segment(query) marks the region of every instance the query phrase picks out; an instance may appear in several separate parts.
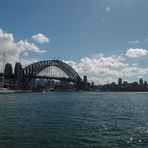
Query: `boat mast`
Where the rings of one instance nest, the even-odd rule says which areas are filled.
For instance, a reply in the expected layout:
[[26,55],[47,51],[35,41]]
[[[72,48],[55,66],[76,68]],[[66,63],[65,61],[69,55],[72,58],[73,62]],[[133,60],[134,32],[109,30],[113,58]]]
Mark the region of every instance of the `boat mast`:
[[4,51],[3,64],[3,69],[2,82],[2,89],[4,85],[4,72],[5,60],[5,49]]

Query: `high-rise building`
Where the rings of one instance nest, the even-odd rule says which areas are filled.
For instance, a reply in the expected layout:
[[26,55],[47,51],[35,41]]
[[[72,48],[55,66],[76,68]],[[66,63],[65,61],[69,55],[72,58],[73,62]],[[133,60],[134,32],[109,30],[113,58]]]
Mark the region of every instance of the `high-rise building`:
[[144,79],[140,78],[139,83],[141,85],[143,85],[143,80]]
[[122,85],[122,79],[120,77],[118,80],[118,85]]
[[84,83],[87,83],[87,76],[84,76]]
[[84,86],[83,86],[85,91],[86,89],[87,91],[87,76],[84,76],[83,83],[84,81]]

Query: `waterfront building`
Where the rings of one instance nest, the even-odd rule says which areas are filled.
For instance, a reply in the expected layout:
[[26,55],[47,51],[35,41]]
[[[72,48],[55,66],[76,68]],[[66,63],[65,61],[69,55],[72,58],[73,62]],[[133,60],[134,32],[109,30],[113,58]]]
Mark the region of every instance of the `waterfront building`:
[[141,85],[143,85],[143,80],[144,79],[140,78],[139,83]]
[[122,79],[120,77],[118,80],[118,85],[122,85]]
[[84,88],[82,89],[87,90],[88,89],[87,76],[84,76],[83,80],[84,84],[83,82],[84,86],[83,85]]

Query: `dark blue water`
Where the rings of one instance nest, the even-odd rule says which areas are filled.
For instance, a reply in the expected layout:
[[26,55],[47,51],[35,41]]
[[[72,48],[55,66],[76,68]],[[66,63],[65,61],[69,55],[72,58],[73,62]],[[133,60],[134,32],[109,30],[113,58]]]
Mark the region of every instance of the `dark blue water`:
[[51,92],[49,93],[37,93],[0,95],[0,148],[49,148],[80,147],[89,148],[94,147],[98,148],[123,147],[123,148],[127,147],[148,148],[148,93],[81,93],[76,93],[68,92],[70,93],[58,92]]

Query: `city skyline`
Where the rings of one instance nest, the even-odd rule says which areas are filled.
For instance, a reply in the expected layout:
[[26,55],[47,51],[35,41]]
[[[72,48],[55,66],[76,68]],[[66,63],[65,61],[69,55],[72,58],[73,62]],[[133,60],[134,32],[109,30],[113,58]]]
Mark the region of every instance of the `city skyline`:
[[28,65],[32,62],[43,60],[56,59],[61,59],[69,64],[82,76],[87,75],[89,81],[93,81],[98,84],[110,83],[114,81],[117,82],[117,78],[121,77],[130,82],[139,80],[139,78],[143,78],[144,80],[148,80],[148,65],[147,67],[148,59],[148,34],[146,30],[148,25],[147,14],[148,1],[128,0],[123,1],[121,0],[92,0],[94,1],[86,0],[64,0],[60,1],[56,0],[47,0],[41,1],[29,0],[23,1],[15,0],[11,1],[5,0],[1,0],[0,11],[0,56],[1,63],[3,59],[3,52],[5,49],[6,55],[6,62],[10,62],[14,65],[15,62],[20,62],[24,65]]

